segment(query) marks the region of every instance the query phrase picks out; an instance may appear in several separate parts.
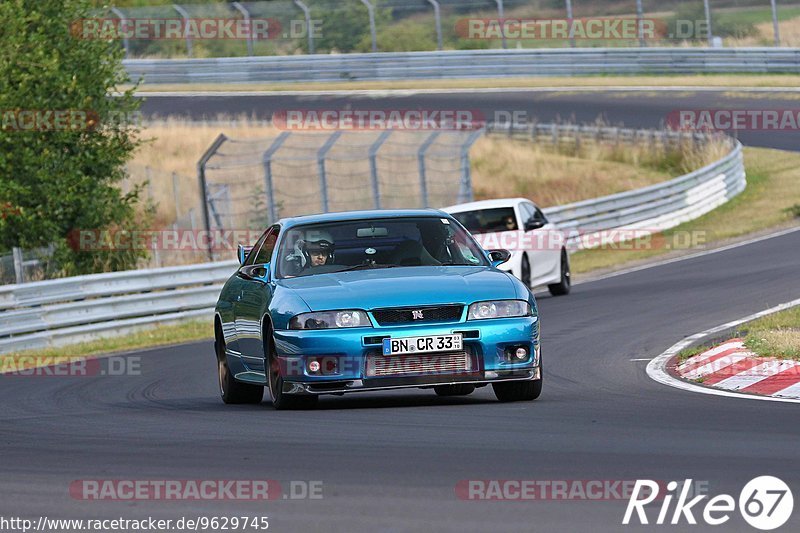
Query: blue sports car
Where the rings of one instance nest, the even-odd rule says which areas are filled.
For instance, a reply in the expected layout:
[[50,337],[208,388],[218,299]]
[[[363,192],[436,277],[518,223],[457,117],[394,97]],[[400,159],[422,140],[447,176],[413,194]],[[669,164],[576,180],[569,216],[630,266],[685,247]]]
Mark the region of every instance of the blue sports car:
[[313,407],[319,395],[413,387],[431,388],[440,396],[466,395],[490,383],[500,401],[534,400],[541,394],[542,374],[538,312],[534,296],[517,278],[496,268],[511,255],[505,250],[484,251],[457,220],[442,211],[422,209],[345,212],[283,219],[266,230],[252,248],[239,247],[240,268],[224,285],[216,307],[214,327],[220,393],[225,403],[260,403],[266,385],[276,409]]

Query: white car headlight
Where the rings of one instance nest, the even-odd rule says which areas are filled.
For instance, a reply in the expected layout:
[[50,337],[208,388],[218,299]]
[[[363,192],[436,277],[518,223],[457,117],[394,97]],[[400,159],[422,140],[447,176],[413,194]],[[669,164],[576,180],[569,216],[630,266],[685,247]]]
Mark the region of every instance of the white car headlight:
[[494,301],[489,301],[477,302],[470,305],[468,312],[468,320],[474,320],[498,318],[516,317],[527,316],[531,315],[531,308],[527,301],[521,300],[498,300]]
[[325,329],[340,328],[363,327],[373,327],[366,313],[360,310],[342,310],[340,311],[330,311],[306,313],[297,315],[290,320],[289,325],[289,329],[301,330],[304,329]]

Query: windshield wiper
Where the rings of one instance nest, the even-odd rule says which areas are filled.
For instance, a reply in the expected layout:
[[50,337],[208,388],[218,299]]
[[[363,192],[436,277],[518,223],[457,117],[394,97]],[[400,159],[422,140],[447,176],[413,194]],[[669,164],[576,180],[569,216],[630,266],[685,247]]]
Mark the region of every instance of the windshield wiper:
[[357,265],[351,266],[335,272],[342,272],[358,270],[365,269],[375,269],[390,268],[401,267],[405,265],[387,264],[378,264],[366,263],[362,263]]

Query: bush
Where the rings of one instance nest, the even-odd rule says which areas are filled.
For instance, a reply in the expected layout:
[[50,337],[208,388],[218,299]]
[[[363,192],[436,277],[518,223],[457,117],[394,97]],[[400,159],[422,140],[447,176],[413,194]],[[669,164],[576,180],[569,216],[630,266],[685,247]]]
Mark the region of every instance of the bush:
[[[131,89],[113,98],[109,96],[120,85],[129,81],[121,62],[123,52],[118,42],[76,38],[70,31],[70,22],[89,16],[90,2],[86,0],[6,0],[0,4],[0,107],[3,112],[3,126],[0,130],[0,204],[12,206],[7,216],[0,218],[0,248],[55,246],[55,255],[66,275],[131,268],[142,254],[138,252],[100,254],[75,248],[68,239],[76,230],[133,229],[145,221],[136,220],[140,189],[123,195],[118,185],[125,176],[124,165],[137,146],[138,129],[134,121],[139,104]],[[71,128],[56,125],[22,128],[21,111],[41,115],[55,111],[66,111],[78,116]]]

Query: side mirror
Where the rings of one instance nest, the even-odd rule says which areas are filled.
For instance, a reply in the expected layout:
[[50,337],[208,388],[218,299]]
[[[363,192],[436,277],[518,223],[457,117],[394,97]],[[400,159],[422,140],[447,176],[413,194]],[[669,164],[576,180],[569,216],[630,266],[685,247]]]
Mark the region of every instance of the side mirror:
[[531,217],[525,224],[523,228],[527,231],[538,229],[543,227],[547,223],[543,219]]
[[493,267],[496,267],[508,261],[511,257],[511,252],[507,250],[503,249],[496,249],[494,250],[489,250],[488,253],[489,258]]
[[249,265],[240,268],[238,272],[239,276],[245,279],[250,280],[260,281],[266,284],[269,280],[270,271],[269,264],[262,264],[260,265]]
[[237,250],[237,255],[239,262],[240,266],[243,265],[246,259],[253,247],[251,246],[246,246],[239,243]]

